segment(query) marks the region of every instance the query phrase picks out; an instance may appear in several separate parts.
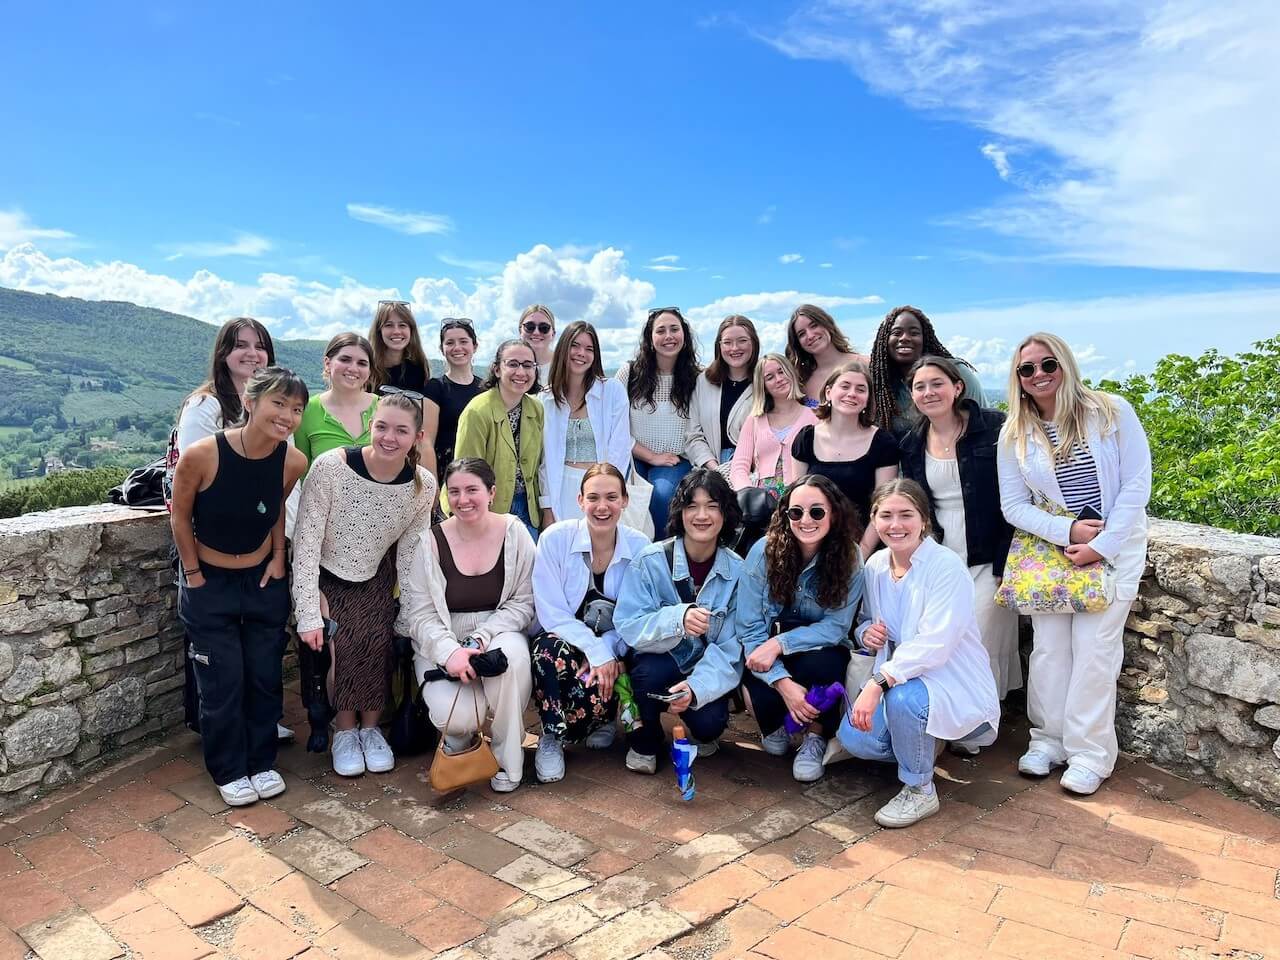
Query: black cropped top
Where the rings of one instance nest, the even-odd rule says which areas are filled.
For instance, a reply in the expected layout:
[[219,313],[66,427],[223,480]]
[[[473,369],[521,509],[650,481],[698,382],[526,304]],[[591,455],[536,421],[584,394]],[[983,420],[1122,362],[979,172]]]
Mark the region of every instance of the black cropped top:
[[283,501],[284,469],[287,444],[281,441],[268,456],[260,459],[249,459],[236,452],[228,442],[224,430],[215,434],[218,450],[218,467],[213,483],[195,495],[192,520],[195,537],[199,544],[223,553],[236,555],[252,553],[262,545],[277,522]]

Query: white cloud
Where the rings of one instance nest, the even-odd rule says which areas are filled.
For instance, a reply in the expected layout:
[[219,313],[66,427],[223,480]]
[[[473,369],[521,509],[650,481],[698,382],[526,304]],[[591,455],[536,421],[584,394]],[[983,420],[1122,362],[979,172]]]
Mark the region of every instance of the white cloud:
[[811,0],[764,40],[791,57],[843,61],[878,92],[900,98],[910,106],[954,116],[999,139],[999,151],[1017,151],[1026,172],[1007,201],[973,214],[969,222],[983,228],[1032,240],[1062,258],[1088,263],[1180,269],[1280,272],[1280,248],[1273,236],[1280,213],[1280,191],[1274,188],[1274,158],[1280,151],[1280,126],[1274,122],[1276,93],[1280,88],[1280,22],[1273,0],[1227,0],[1207,7],[1201,0],[1156,0],[1127,4],[1072,0],[1018,0],[997,4],[981,0]]
[[444,264],[457,267],[481,274],[493,274],[501,271],[504,265],[500,262],[476,259],[461,258],[445,253],[437,254],[437,259]]
[[803,255],[796,253],[788,253],[781,255],[778,259],[780,263],[786,265],[799,263],[803,263],[804,259]]
[[349,216],[357,220],[384,227],[393,231],[410,235],[443,234],[451,232],[453,228],[452,220],[446,215],[408,211],[400,211],[387,207],[377,205],[357,203],[348,203],[346,207]]
[[1011,169],[1006,150],[993,143],[986,143],[981,148],[981,153],[991,162],[1000,178],[1006,181],[1010,179]]
[[237,233],[234,240],[230,242],[195,242],[170,245],[164,248],[174,250],[166,259],[172,261],[185,256],[211,258],[231,256],[259,257],[275,248],[269,239],[254,234],[244,233]]
[[9,210],[0,210],[0,251],[26,243],[36,241],[73,241],[76,234],[60,229],[38,227],[32,223],[27,215],[19,208]]
[[669,254],[652,258],[648,264],[644,266],[646,270],[663,273],[685,272],[689,267],[677,265],[680,258],[678,255]]
[[769,225],[773,220],[777,210],[776,205],[769,205],[757,218],[757,224],[762,225]]
[[651,259],[651,263],[675,263],[679,261],[680,257],[677,255],[662,255]]
[[818,266],[823,269],[829,269],[833,267],[833,263],[829,262],[822,262]]

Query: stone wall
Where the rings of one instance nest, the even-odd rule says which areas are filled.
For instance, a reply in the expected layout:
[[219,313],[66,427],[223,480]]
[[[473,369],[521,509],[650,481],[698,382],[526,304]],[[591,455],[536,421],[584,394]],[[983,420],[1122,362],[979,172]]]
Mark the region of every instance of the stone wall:
[[1126,659],[1120,682],[1119,728],[1122,748],[1171,769],[1201,779],[1225,781],[1238,791],[1271,804],[1280,804],[1280,541],[1181,523],[1153,522],[1146,573],[1125,633]]
[[[167,516],[110,506],[63,509],[0,522],[0,810],[92,770],[145,736],[182,722],[181,630],[175,618]],[[1168,768],[1230,787],[1271,804],[1280,804],[1280,541],[1179,523],[1154,522],[1147,571],[1126,632],[1118,723],[1123,748]]]
[[84,775],[144,736],[181,722],[183,676],[181,630],[174,614],[175,594],[168,559],[170,537],[166,515],[109,506],[65,509],[0,521],[0,745],[0,810],[42,791]]

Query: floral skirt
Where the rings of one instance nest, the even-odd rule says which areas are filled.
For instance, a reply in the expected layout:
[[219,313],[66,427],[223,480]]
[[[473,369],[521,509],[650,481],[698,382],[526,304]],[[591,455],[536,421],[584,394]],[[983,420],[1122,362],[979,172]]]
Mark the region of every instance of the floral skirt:
[[563,743],[576,743],[582,741],[596,729],[614,723],[617,707],[617,695],[606,700],[602,698],[597,684],[587,686],[583,679],[591,667],[584,653],[554,635],[544,632],[531,639],[531,658],[534,700],[540,716],[543,732],[554,736]]

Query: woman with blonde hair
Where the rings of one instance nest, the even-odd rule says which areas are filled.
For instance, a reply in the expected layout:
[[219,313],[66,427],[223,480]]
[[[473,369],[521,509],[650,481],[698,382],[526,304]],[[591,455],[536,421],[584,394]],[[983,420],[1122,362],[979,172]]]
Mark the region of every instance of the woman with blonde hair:
[[806,406],[817,407],[822,401],[821,391],[834,370],[843,363],[855,359],[867,363],[867,358],[857,354],[830,314],[820,307],[812,304],[802,304],[793,311],[787,327],[786,356],[794,365],[806,398]]
[[552,522],[582,517],[579,492],[585,472],[598,462],[612,463],[624,476],[631,463],[632,440],[626,391],[618,381],[605,379],[598,336],[592,324],[577,320],[566,327],[554,351],[548,388],[540,396],[544,410],[542,467],[540,477],[540,507],[552,512]]
[[712,362],[697,380],[690,406],[690,416],[685,439],[685,458],[694,465],[727,471],[743,425],[751,411],[753,394],[752,383],[760,352],[760,341],[753,322],[745,316],[734,314],[726,317],[717,329]]
[[806,406],[795,369],[785,356],[772,353],[764,356],[757,365],[753,377],[753,396],[751,414],[743,425],[730,468],[730,482],[735,491],[753,485],[769,490],[776,498],[794,480],[804,473],[796,468],[791,449],[792,439],[800,428],[818,423],[813,411]]
[[533,350],[538,368],[540,382],[545,383],[549,382],[551,364],[556,340],[556,318],[548,306],[541,304],[531,304],[522,311],[518,323],[518,336]]
[[1075,358],[1065,342],[1050,333],[1035,333],[1023,340],[1014,351],[1009,380],[1010,411],[996,448],[1002,511],[1011,525],[1064,548],[1072,563],[1082,566],[1105,559],[1114,568],[1115,598],[1102,612],[1031,615],[1035,640],[1028,675],[1028,714],[1032,724],[1030,746],[1019,762],[1020,773],[1046,777],[1054,765],[1068,764],[1060,782],[1066,790],[1083,795],[1093,794],[1113,770],[1118,750],[1115,728],[1116,683],[1123,660],[1123,629],[1145,565],[1147,534],[1146,508],[1152,481],[1150,450],[1145,432],[1130,404],[1121,397],[1092,389],[1083,384]]

